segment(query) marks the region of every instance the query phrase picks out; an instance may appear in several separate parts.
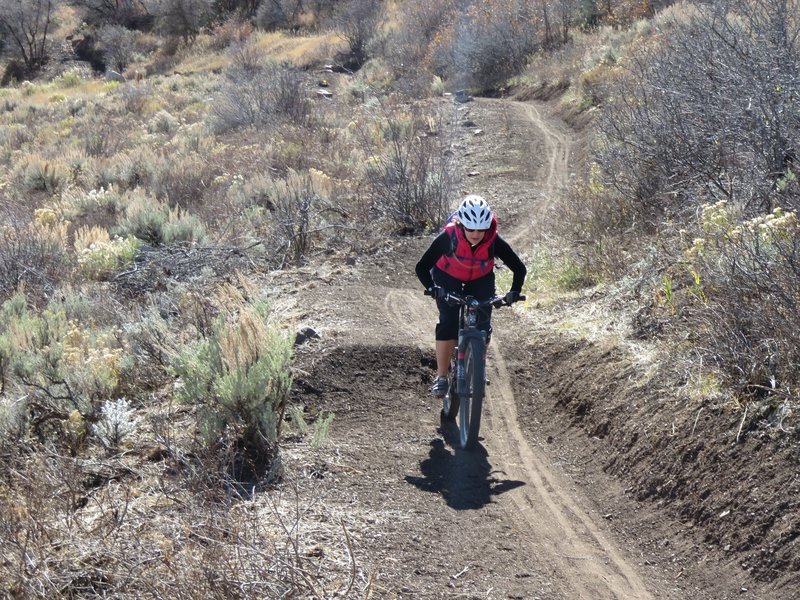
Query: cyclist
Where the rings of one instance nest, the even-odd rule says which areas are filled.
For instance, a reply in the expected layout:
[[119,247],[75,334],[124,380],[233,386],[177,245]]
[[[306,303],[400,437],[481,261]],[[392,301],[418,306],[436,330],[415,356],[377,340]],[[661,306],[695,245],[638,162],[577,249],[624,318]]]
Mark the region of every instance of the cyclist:
[[[437,371],[431,391],[435,397],[445,397],[448,387],[447,378],[451,354],[457,344],[459,321],[459,306],[450,306],[443,299],[448,292],[474,296],[477,300],[487,300],[495,294],[494,257],[503,261],[513,272],[512,288],[505,296],[505,301],[510,304],[519,298],[526,274],[526,268],[512,248],[497,232],[497,220],[485,199],[478,195],[470,194],[465,197],[443,230],[433,241],[416,265],[415,271],[422,284],[437,301],[439,319],[435,330]],[[491,334],[491,306],[480,310],[478,327],[487,333],[487,345]]]

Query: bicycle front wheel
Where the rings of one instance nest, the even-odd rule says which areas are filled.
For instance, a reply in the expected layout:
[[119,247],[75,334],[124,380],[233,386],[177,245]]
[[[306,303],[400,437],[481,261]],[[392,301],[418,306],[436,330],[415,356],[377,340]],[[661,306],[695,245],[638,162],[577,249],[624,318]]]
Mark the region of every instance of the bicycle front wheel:
[[460,396],[459,424],[461,445],[463,449],[472,450],[477,446],[481,420],[481,415],[485,389],[485,344],[482,339],[475,337],[468,339],[464,354],[465,393]]

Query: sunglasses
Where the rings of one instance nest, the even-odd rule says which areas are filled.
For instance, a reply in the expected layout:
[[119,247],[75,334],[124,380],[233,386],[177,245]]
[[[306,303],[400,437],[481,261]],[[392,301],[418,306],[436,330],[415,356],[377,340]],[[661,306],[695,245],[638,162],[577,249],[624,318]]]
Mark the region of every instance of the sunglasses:
[[469,233],[479,232],[483,232],[481,233],[488,231],[485,229],[472,229],[465,227],[464,226],[464,230]]

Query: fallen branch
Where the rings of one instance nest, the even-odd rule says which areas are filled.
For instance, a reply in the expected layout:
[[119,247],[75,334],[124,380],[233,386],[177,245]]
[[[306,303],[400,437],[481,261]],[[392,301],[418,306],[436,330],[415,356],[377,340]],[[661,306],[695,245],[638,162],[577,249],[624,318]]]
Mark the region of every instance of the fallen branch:
[[351,538],[343,520],[341,522],[342,528],[344,532],[346,543],[350,558],[351,570],[351,575],[348,587],[341,596],[345,597],[349,597],[349,594],[354,585],[356,577],[356,563]]

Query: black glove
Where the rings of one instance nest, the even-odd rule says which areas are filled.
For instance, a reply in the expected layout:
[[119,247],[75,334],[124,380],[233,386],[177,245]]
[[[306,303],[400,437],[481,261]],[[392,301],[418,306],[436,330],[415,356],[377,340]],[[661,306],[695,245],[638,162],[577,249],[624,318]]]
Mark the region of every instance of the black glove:
[[435,299],[443,299],[447,293],[445,289],[438,285],[434,285],[427,289],[430,296],[431,296]]
[[510,305],[514,303],[518,300],[520,296],[520,292],[512,290],[510,291],[504,296],[504,300],[506,304]]

